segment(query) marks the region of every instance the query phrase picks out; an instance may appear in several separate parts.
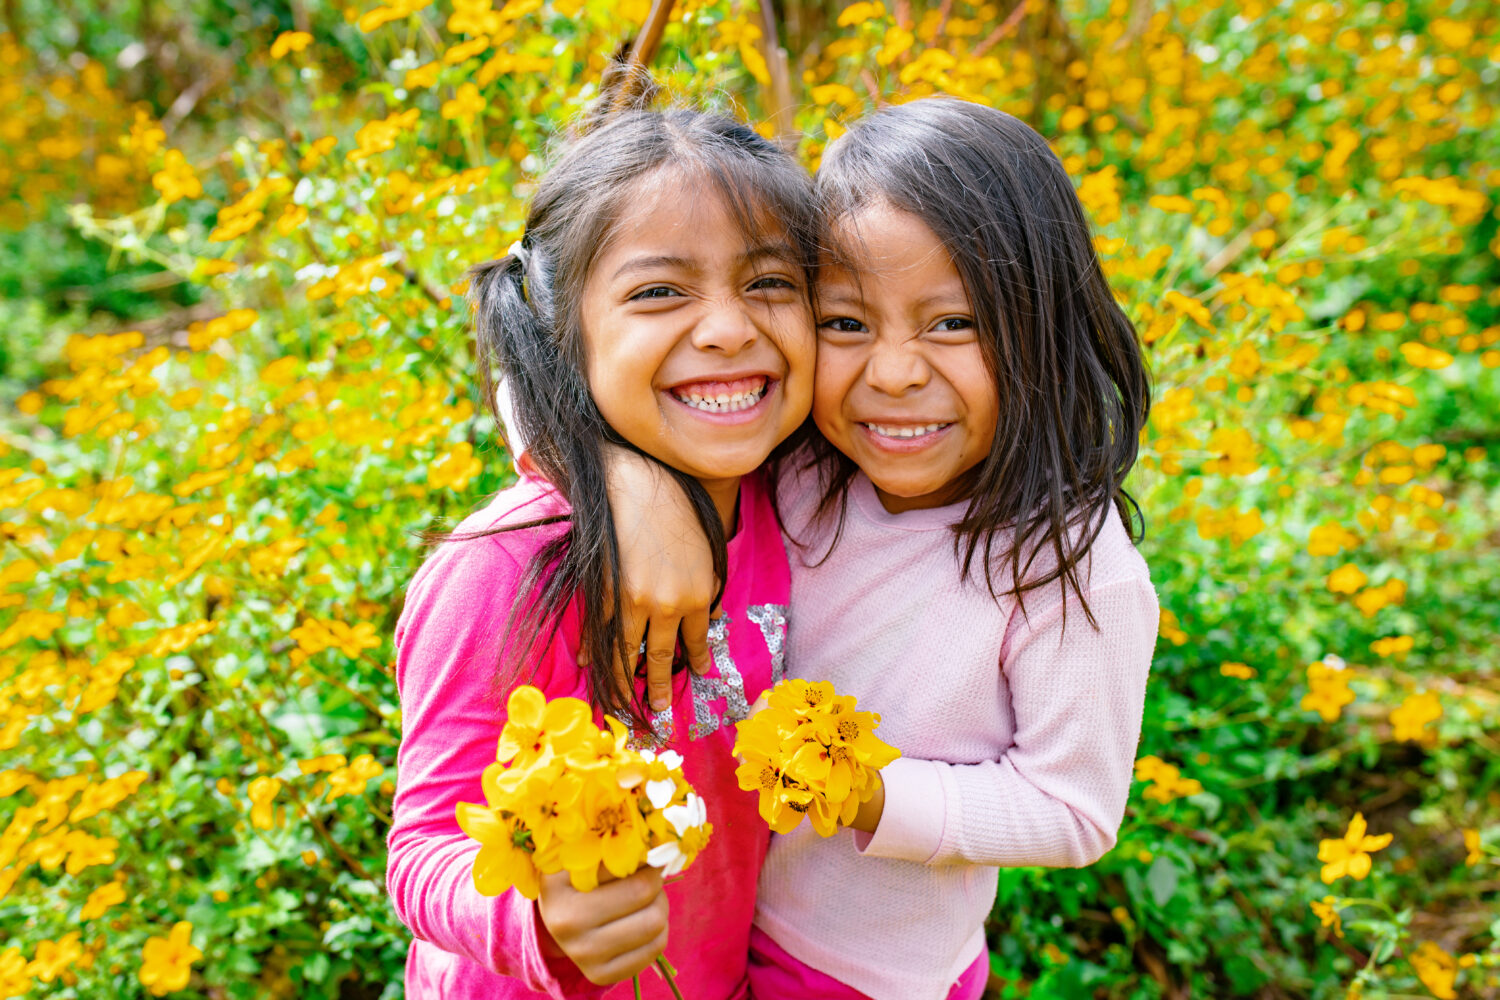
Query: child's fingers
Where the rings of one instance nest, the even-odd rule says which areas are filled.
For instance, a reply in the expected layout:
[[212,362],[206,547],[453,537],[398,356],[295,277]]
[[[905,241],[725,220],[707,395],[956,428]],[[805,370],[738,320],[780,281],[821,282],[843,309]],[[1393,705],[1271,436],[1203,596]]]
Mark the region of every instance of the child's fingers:
[[681,624],[681,635],[684,648],[690,665],[694,672],[700,675],[706,674],[712,664],[706,634],[709,626],[710,616],[706,609],[701,611],[690,613],[683,618]]
[[[629,942],[639,941],[649,934],[642,944],[600,961],[591,979],[600,985],[622,982],[643,971],[664,951],[668,941],[668,926],[666,896],[662,895],[660,903],[612,924],[606,930],[619,936],[614,940]],[[601,951],[606,951],[611,945],[601,941]]]
[[606,926],[652,906],[660,895],[665,900],[661,870],[647,866],[622,879],[613,876],[600,866],[598,887],[586,893],[574,889],[568,872],[564,871],[542,875],[538,902],[547,926],[559,943],[573,939],[586,932],[591,934]]
[[612,650],[611,664],[613,677],[622,696],[628,701],[634,698],[634,686],[633,681],[636,665],[643,642],[646,624],[634,617],[628,609],[623,614],[622,636],[625,649],[631,651],[629,663],[623,663],[620,659],[618,648]]
[[646,671],[648,699],[652,709],[658,712],[669,709],[672,697],[672,670],[677,634],[677,619],[670,619],[652,618],[646,642]]
[[665,947],[669,913],[660,870],[648,867],[620,880],[601,867],[599,886],[586,894],[573,889],[567,871],[542,876],[538,905],[541,920],[554,940],[592,982],[602,985],[622,981],[649,965]]

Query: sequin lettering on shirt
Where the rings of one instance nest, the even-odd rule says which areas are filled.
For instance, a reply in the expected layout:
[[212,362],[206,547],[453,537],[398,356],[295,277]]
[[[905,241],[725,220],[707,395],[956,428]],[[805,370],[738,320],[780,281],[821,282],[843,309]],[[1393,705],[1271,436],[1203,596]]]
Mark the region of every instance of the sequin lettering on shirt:
[[[694,702],[694,722],[690,728],[690,737],[696,740],[717,731],[725,721],[732,723],[748,717],[749,708],[744,689],[743,680],[729,650],[728,639],[730,616],[725,614],[711,621],[708,631],[709,646],[719,677],[707,677],[694,674],[691,679]],[[722,698],[726,701],[724,713],[720,716],[709,703]]]
[[668,708],[650,715],[651,733],[634,730],[626,742],[629,749],[657,751],[669,744],[675,731],[672,710],[670,706]]
[[785,639],[787,627],[788,606],[784,604],[748,605],[746,612],[747,617],[759,627],[771,657],[771,682],[773,686],[785,678]]

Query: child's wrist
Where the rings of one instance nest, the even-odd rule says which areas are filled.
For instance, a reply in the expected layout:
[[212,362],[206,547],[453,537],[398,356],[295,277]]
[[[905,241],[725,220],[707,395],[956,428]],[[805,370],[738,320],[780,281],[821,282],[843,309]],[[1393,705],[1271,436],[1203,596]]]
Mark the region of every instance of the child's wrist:
[[532,902],[533,916],[538,948],[543,957],[548,960],[549,964],[554,960],[568,958],[566,953],[553,937],[540,911],[538,903]]

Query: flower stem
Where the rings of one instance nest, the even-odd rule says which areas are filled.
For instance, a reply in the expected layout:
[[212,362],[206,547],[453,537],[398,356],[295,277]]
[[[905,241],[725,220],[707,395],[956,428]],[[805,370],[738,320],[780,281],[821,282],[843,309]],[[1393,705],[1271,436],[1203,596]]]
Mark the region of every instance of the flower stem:
[[632,979],[632,987],[634,1000],[642,1000],[642,993],[641,988],[640,975],[636,974]]
[[655,963],[672,992],[675,1000],[685,1000],[682,993],[675,982],[674,969],[663,954],[658,956]]

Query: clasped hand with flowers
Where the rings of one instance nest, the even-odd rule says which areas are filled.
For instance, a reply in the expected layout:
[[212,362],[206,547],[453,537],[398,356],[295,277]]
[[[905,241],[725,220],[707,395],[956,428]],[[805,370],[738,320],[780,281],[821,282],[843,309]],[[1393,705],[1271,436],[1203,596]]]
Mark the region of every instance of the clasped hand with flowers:
[[821,837],[832,836],[840,826],[852,825],[862,806],[880,790],[879,770],[900,756],[899,751],[880,740],[872,731],[879,725],[878,713],[857,711],[854,697],[837,695],[831,683],[789,679],[777,684],[769,695],[765,708],[738,724],[734,752],[743,762],[736,772],[741,789],[760,791],[759,813],[776,833],[790,833],[806,816]]
[[[681,774],[681,756],[670,750],[659,754],[629,748],[626,728],[614,718],[607,719],[608,729],[596,727],[588,703],[571,697],[548,701],[534,686],[517,687],[507,701],[508,718],[498,743],[496,762],[485,769],[481,781],[487,804],[458,803],[457,820],[464,832],[482,845],[472,870],[476,887],[484,895],[497,896],[512,887],[526,898],[537,900],[544,876],[566,871],[573,889],[587,893],[600,885],[600,867],[616,879],[628,878],[644,866],[659,868],[666,877],[684,870],[705,846],[712,831],[703,802]],[[661,956],[656,963],[669,977],[670,967]]]

